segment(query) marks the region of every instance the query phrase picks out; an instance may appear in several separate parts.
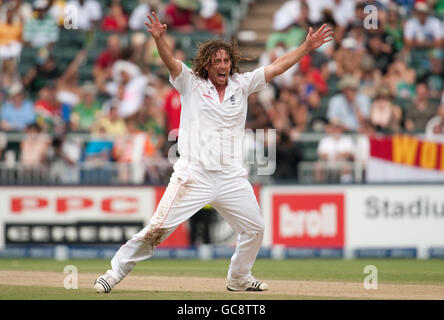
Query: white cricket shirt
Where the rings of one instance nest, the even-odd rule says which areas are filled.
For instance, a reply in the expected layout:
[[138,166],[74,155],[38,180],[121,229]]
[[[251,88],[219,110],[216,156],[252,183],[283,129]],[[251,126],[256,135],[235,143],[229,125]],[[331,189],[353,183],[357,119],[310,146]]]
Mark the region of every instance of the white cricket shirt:
[[217,90],[210,80],[202,79],[193,74],[191,69],[182,63],[181,73],[173,80],[171,75],[169,79],[173,87],[179,92],[182,105],[178,141],[178,151],[182,159],[188,160],[192,163],[203,165],[207,170],[219,170],[242,167],[242,161],[243,139],[248,105],[247,100],[249,95],[266,87],[264,67],[259,68],[251,72],[229,76],[224,98],[221,103]]

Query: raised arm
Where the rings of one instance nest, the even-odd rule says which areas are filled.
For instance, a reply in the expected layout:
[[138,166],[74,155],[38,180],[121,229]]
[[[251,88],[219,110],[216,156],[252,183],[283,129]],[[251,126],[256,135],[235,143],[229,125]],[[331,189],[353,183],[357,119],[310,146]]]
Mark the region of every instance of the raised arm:
[[148,28],[147,31],[151,33],[155,41],[158,52],[160,57],[166,66],[174,80],[180,73],[182,69],[182,64],[180,60],[174,58],[172,49],[169,46],[164,36],[167,29],[167,24],[161,24],[155,12],[152,12],[153,18],[148,13],[147,17],[150,22],[145,22],[145,24]]
[[268,84],[274,77],[275,77],[283,73],[301,60],[304,56],[308,54],[313,50],[332,40],[333,33],[332,29],[328,28],[326,30],[326,24],[323,24],[314,34],[312,27],[309,28],[309,32],[303,44],[297,48],[289,52],[275,60],[272,64],[265,66],[265,79]]

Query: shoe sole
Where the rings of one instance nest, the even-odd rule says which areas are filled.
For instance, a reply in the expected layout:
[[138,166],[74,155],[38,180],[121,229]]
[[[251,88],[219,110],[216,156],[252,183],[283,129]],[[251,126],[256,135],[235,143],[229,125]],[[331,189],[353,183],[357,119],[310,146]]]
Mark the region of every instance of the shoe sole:
[[235,289],[229,288],[227,285],[227,290],[230,291],[234,292],[247,291],[267,291],[259,288],[254,288],[250,287],[246,289],[237,290]]

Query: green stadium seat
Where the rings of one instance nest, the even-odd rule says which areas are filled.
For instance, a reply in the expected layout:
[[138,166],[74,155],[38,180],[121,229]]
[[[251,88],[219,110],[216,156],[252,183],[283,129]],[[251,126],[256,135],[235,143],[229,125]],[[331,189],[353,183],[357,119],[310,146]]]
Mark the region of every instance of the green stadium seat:
[[308,141],[301,141],[300,144],[301,150],[302,148],[302,153],[303,161],[316,161],[318,157],[317,156],[317,150],[318,142]]

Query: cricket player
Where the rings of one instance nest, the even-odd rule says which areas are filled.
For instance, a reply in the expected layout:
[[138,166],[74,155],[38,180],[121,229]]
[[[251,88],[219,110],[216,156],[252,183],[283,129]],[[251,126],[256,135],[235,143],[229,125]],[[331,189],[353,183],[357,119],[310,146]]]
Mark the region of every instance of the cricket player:
[[152,257],[154,249],[180,225],[207,204],[212,205],[238,234],[237,243],[227,275],[227,289],[231,291],[266,291],[269,285],[254,278],[251,272],[263,239],[264,223],[253,189],[247,178],[247,173],[242,164],[242,149],[235,146],[241,145],[247,114],[247,100],[249,95],[262,89],[275,77],[286,71],[313,50],[332,40],[333,31],[324,24],[315,32],[310,28],[305,41],[301,46],[277,59],[271,64],[243,74],[237,73],[241,56],[236,45],[217,40],[201,44],[191,70],[181,61],[174,58],[172,50],[167,43],[165,36],[167,25],[161,23],[154,11],[151,17],[148,13],[147,30],[153,36],[160,56],[170,73],[169,81],[180,94],[182,107],[178,140],[178,149],[180,156],[174,165],[174,171],[164,194],[149,224],[133,237],[117,251],[111,262],[112,269],[96,279],[94,286],[97,292],[107,293],[131,271],[137,262]]

